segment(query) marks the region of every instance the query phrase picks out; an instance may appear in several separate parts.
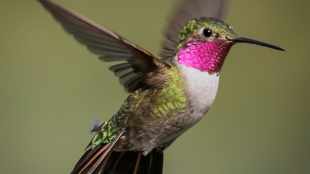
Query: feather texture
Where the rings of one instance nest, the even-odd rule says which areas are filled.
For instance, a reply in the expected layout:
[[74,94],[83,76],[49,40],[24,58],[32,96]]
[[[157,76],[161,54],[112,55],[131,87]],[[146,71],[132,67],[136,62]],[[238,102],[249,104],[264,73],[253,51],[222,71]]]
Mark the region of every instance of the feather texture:
[[[120,36],[113,32],[107,29],[79,14],[54,2],[47,0],[39,0],[46,9],[51,12],[55,19],[61,23],[63,28],[68,32],[74,35],[75,39],[86,46],[92,52],[99,55],[99,59],[107,62],[112,61],[127,61],[129,66],[119,69],[117,69],[118,73],[128,70],[137,74],[140,73],[144,74],[138,77],[141,78],[146,78],[145,74],[154,71],[156,69],[166,67],[164,68],[168,68],[171,66],[161,60],[155,57],[151,54],[145,50]],[[130,83],[132,84],[126,87],[124,82],[123,84],[127,92],[132,92],[143,86],[143,79],[139,79],[139,83]],[[125,72],[128,73],[129,71]]]
[[100,144],[91,150],[85,152],[85,153],[78,162],[71,173],[72,174],[87,174],[85,173],[92,174],[96,174],[100,172],[102,170],[109,159],[109,158],[113,152],[113,148],[115,148],[115,144],[117,143],[124,132],[124,130],[122,130],[118,135],[111,143],[105,144]]

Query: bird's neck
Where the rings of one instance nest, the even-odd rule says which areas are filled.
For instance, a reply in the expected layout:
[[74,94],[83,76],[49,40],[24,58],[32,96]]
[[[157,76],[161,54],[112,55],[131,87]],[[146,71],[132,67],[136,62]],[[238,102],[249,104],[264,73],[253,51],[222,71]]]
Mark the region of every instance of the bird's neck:
[[190,67],[197,69],[201,71],[209,72],[211,74],[220,72],[221,69],[223,65],[225,59],[232,45],[229,42],[229,44],[224,41],[220,40],[217,40],[219,41],[200,43],[196,42],[196,41],[188,43],[186,48],[183,49],[179,51],[178,56],[178,63]]

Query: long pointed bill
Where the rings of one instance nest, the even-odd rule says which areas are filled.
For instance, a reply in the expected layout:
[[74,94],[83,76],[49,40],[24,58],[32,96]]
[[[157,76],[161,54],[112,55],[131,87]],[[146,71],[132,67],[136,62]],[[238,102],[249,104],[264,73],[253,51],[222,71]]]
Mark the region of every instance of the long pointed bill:
[[238,37],[237,39],[234,39],[235,43],[246,43],[258,45],[274,49],[282,51],[286,51],[285,50],[279,47],[272,45],[262,42],[246,38],[242,37]]

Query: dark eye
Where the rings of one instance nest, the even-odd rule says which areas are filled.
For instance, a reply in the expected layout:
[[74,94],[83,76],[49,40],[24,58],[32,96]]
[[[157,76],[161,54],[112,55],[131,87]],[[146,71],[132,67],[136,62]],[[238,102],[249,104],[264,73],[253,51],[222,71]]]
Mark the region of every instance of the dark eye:
[[212,31],[209,29],[204,29],[203,31],[203,35],[208,38],[209,37],[212,35]]

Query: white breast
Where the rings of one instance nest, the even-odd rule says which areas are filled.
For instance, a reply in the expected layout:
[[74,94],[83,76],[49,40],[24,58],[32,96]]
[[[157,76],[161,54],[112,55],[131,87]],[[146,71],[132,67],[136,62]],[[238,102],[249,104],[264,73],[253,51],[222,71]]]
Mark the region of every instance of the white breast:
[[186,88],[186,93],[187,93],[190,100],[190,104],[193,110],[191,116],[194,120],[191,121],[197,120],[198,121],[203,117],[210,108],[213,103],[215,99],[218,87],[219,80],[219,76],[217,73],[209,74],[208,72],[200,71],[199,69],[191,68],[193,67],[188,67],[182,64],[178,64],[178,68],[182,75],[182,79],[185,84]]

